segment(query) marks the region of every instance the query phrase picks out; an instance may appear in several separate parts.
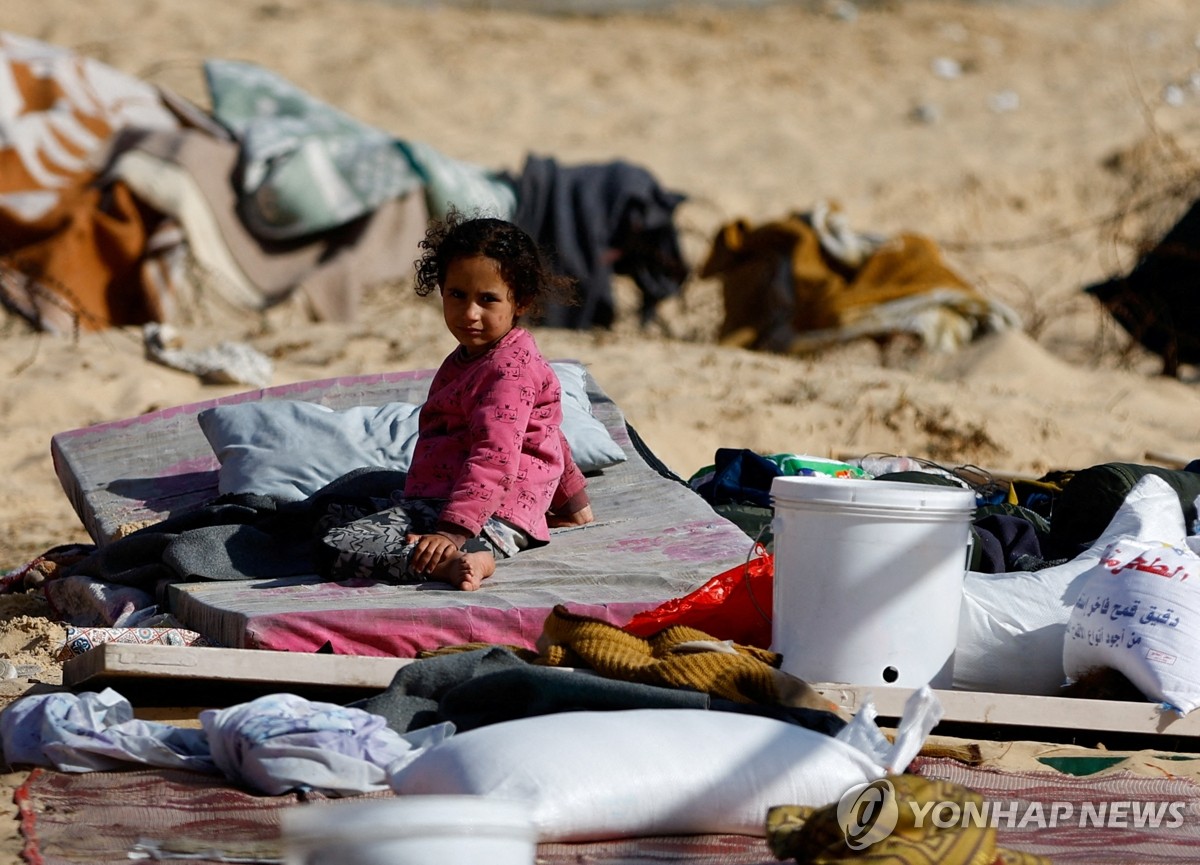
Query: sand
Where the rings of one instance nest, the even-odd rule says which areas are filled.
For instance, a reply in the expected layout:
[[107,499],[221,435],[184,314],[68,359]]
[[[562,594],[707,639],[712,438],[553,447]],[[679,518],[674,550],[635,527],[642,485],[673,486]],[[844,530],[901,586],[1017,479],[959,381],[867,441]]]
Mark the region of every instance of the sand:
[[[1017,309],[1025,326],[944,355],[859,343],[807,357],[787,357],[719,347],[713,341],[722,313],[719,284],[693,278],[650,330],[638,327],[636,289],[619,281],[620,318],[611,332],[537,331],[545,355],[583,360],[653,450],[683,477],[710,462],[718,446],[836,456],[889,452],[1031,476],[1113,460],[1177,465],[1193,457],[1200,416],[1195,369],[1185,367],[1179,380],[1160,377],[1160,361],[1136,348],[1081,288],[1130,267],[1139,241],[1163,232],[1193,199],[1200,117],[1200,7],[1191,0],[1126,0],[1112,3],[812,2],[739,9],[692,5],[648,15],[573,16],[350,0],[96,1],[84,14],[72,0],[5,4],[0,28],[66,46],[207,105],[201,63],[212,56],[257,62],[365,122],[476,164],[517,171],[531,152],[568,164],[625,159],[647,167],[663,185],[689,195],[678,220],[690,261],[698,265],[720,225],[737,218],[761,223],[832,199],[862,231],[923,233],[937,241],[952,266],[982,292]],[[56,544],[89,541],[55,477],[47,443],[55,432],[233,392],[145,360],[138,330],[116,330],[72,339],[33,334],[11,319],[0,332],[0,433],[0,567],[15,567]],[[188,347],[243,340],[273,357],[275,384],[333,375],[435,366],[452,345],[434,305],[402,285],[374,289],[359,322],[336,326],[307,324],[290,308],[185,330]],[[43,663],[44,673],[10,686],[55,680],[54,644],[62,632],[30,598],[9,598],[5,635],[0,656]]]

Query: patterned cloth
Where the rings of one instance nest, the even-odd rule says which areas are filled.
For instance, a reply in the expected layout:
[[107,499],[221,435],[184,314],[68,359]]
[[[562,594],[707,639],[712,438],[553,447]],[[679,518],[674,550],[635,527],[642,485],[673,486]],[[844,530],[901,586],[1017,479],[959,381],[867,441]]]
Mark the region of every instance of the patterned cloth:
[[[185,320],[198,300],[199,281],[238,307],[261,309],[300,287],[318,318],[348,321],[354,314],[359,286],[407,276],[426,222],[421,175],[387,134],[351,120],[254,66],[213,61],[206,67],[222,116],[215,118],[180,97],[82,55],[18,35],[0,32],[0,303],[42,330],[63,334],[126,325]],[[233,191],[234,166],[240,159],[247,163],[246,188]],[[306,235],[307,243],[274,243]],[[229,129],[246,139],[231,142]]]
[[248,230],[264,240],[292,239],[335,228],[374,211],[389,200],[421,189],[430,217],[441,218],[452,208],[510,220],[517,209],[516,190],[504,174],[448,156],[425,142],[397,139],[320,101],[274,73],[250,63],[212,59],[204,65],[215,116],[231,130],[240,143],[244,167],[238,192]]
[[[375,579],[399,583],[415,583],[428,581],[428,574],[412,572],[408,561],[417,544],[406,539],[411,534],[427,534],[435,532],[445,501],[401,498],[395,505],[328,530],[320,540],[321,570],[331,579],[340,581],[358,578]],[[468,541],[463,548],[466,552],[487,550],[497,559],[511,557],[528,545],[528,536],[493,516],[485,522],[479,536]]]
[[191,630],[180,627],[133,627],[123,628],[67,626],[64,645],[57,654],[57,660],[61,662],[77,656],[106,643],[179,646],[220,646],[220,643]]
[[[918,819],[917,814],[928,815],[926,804],[952,803],[959,808],[982,809],[985,799],[977,792],[946,781],[931,780],[912,775],[896,775],[884,779],[894,793],[877,805],[876,820],[866,819],[867,827],[857,825],[862,815],[839,813],[839,802],[818,809],[784,804],[770,809],[767,816],[767,841],[777,858],[818,865],[861,862],[885,865],[1049,865],[1048,858],[1009,850],[996,846],[996,828],[989,825],[958,825],[940,829],[932,819]],[[891,817],[895,818],[894,829],[877,839],[869,832]],[[855,833],[855,829],[867,830],[861,839]]]
[[250,63],[211,59],[203,65],[216,118],[233,131],[242,148],[241,196],[248,228],[260,238],[278,240],[298,238],[342,225],[370,212],[389,200],[421,187],[421,178],[390,136],[314,98],[273,73]]

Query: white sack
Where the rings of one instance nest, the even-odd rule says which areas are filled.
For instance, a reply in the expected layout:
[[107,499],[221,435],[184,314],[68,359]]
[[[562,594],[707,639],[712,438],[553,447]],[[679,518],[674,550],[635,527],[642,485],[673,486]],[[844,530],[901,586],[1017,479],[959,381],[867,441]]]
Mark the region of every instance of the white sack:
[[[1186,714],[1200,705],[1200,566],[1200,556],[1187,546],[1125,540],[1110,545],[1102,559],[1085,574],[1078,598],[1072,609],[1064,643],[1063,660],[1065,675],[1075,680],[1092,668],[1112,668],[1123,674],[1148,697]],[[1200,539],[1188,538],[1189,545]]]
[[[905,753],[871,754],[837,738],[771,718],[720,711],[673,709],[567,712],[503,722],[457,734],[391,774],[391,788],[398,794],[462,794],[492,796],[529,803],[542,841],[578,841],[656,835],[726,833],[764,836],[767,810],[777,804],[823,806],[834,802],[849,788],[904,769],[942,712],[928,688],[916,692],[901,724]],[[886,741],[875,727],[873,706],[843,731],[850,742]]]
[[1162,479],[1149,475],[1139,480],[1096,543],[1071,561],[1042,571],[995,574],[967,572],[954,663],[954,688],[960,690],[1039,695],[1055,695],[1064,684],[1063,645],[1067,623],[1086,573],[1098,562],[1109,544],[1123,538],[1181,543],[1188,533],[1177,493]]

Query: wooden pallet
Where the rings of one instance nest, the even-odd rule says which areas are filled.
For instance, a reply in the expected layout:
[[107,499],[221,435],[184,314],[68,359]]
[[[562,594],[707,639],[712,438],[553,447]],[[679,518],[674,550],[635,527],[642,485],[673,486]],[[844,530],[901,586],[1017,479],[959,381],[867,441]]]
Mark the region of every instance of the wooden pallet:
[[187,705],[225,706],[255,695],[274,692],[287,692],[344,703],[388,688],[397,670],[414,659],[204,647],[187,647],[146,644],[104,643],[63,663],[63,686],[76,691],[97,691],[109,686],[134,703],[173,703],[184,697]]
[[[1200,711],[1185,715],[1163,710],[1157,703],[961,691],[935,689],[934,693],[943,707],[944,715],[935,731],[949,735],[966,734],[970,737],[1012,740],[1070,741],[1082,744],[1123,741],[1127,744],[1200,752]],[[833,683],[814,684],[818,692],[851,714],[856,714],[870,698],[880,719],[898,719],[913,689],[890,686],[861,686]]]
[[[109,686],[137,705],[192,705],[227,706],[263,693],[286,692],[343,703],[386,690],[398,670],[415,659],[222,648],[106,643],[63,663],[63,686],[75,691],[95,691]],[[935,689],[945,715],[934,732],[978,738],[1013,740],[1070,741],[1080,744],[1124,741],[1151,747],[1200,752],[1200,712],[1181,716],[1154,703],[960,691]],[[913,689],[893,686],[862,686],[833,683],[815,684],[817,691],[850,714],[856,714],[870,699],[880,720],[898,719]]]

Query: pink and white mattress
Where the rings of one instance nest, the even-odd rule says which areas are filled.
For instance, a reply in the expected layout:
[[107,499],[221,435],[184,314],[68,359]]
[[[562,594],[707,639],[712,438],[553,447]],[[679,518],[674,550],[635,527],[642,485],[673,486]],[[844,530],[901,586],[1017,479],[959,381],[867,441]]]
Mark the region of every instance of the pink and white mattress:
[[[159,601],[186,627],[229,647],[311,652],[324,648],[338,654],[410,657],[423,650],[475,642],[533,647],[549,611],[558,604],[621,626],[634,614],[689,592],[751,555],[752,541],[658,462],[627,424],[620,409],[588,374],[587,389],[593,412],[625,452],[628,459],[589,478],[589,490],[597,520],[589,526],[554,530],[550,544],[502,562],[480,591],[465,593],[436,584],[398,585],[375,582],[328,582],[316,577],[185,582],[169,585]],[[219,463],[196,421],[197,412],[214,405],[253,400],[291,399],[323,404],[335,410],[400,401],[424,402],[434,369],[326,379],[247,392],[57,434],[50,441],[56,472],[84,526],[98,545],[104,545],[119,527],[175,515],[216,498]]]

